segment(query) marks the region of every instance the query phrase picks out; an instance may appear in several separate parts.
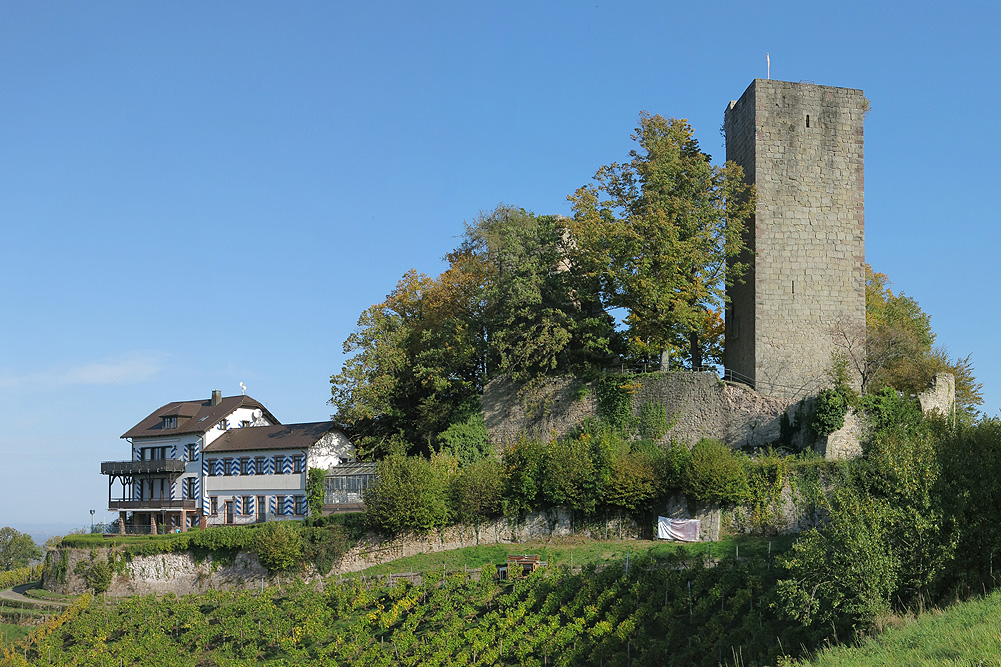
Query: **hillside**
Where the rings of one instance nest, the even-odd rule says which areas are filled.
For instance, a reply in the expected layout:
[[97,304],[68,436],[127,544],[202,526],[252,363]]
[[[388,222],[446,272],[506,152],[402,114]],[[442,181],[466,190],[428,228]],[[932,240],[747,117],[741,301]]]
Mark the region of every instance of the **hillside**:
[[802,663],[819,667],[868,667],[906,665],[916,666],[971,665],[1001,665],[1001,638],[998,633],[1001,622],[1001,592],[996,591],[988,596],[954,605],[943,611],[936,610],[894,627],[853,647],[839,646],[821,652],[812,660]]
[[[300,664],[390,665],[403,664],[713,665],[740,655],[745,664],[773,664],[785,647],[816,645],[818,638],[779,618],[770,602],[778,570],[768,556],[769,541],[746,542],[737,560],[737,544],[713,545],[728,552],[707,562],[704,545],[682,547],[655,544],[638,556],[628,543],[566,544],[549,552],[550,567],[512,581],[496,581],[492,562],[500,554],[483,547],[435,556],[440,562],[469,564],[443,575],[431,560],[420,578],[363,576],[327,580],[324,585],[308,586],[299,582],[252,591],[212,591],[198,596],[135,596],[117,602],[83,595],[65,617],[5,652],[1,665],[20,665],[39,661],[49,664],[145,664],[149,665]],[[396,573],[416,569],[416,561],[395,563]]]

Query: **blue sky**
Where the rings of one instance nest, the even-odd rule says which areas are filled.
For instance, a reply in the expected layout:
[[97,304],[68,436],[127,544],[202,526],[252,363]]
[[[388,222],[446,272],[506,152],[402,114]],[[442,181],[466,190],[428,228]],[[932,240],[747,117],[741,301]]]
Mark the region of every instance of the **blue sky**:
[[873,106],[865,127],[867,260],[930,313],[939,341],[955,355],[972,354],[991,416],[1001,409],[1001,366],[996,349],[999,217],[997,30],[1001,12],[994,3],[937,3],[511,2],[85,3],[8,1],[0,5],[0,244],[0,523],[88,523],[90,507],[103,519],[107,490],[98,463],[128,456],[121,434],[164,402],[238,393],[240,381],[283,422],[327,419],[330,377],[342,363],[341,345],[364,308],[381,300],[409,268],[436,274],[466,221],[502,202],[542,213],[569,213],[566,198],[603,164],[626,158],[640,110],[690,119],[705,151],[722,160],[721,114],[755,77],[764,77],[767,51],[773,78],[863,89]]

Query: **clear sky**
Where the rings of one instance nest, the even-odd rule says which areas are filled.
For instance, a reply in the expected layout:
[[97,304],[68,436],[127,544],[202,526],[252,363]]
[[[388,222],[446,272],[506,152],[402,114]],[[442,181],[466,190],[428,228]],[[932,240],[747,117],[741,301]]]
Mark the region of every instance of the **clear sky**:
[[382,300],[408,268],[438,273],[464,222],[502,202],[542,213],[569,213],[566,197],[605,164],[626,158],[640,111],[690,119],[704,150],[722,161],[721,114],[755,77],[766,77],[765,53],[771,53],[771,78],[864,89],[873,106],[865,126],[866,259],[929,312],[939,341],[955,355],[972,353],[990,416],[1001,408],[1001,363],[996,348],[999,227],[998,4],[953,2],[409,2],[6,2],[0,6],[0,523],[89,522],[89,508],[106,518],[107,485],[98,463],[129,456],[120,435],[164,402],[238,394],[240,381],[284,423],[328,418],[329,376],[341,368],[343,343],[364,308]]

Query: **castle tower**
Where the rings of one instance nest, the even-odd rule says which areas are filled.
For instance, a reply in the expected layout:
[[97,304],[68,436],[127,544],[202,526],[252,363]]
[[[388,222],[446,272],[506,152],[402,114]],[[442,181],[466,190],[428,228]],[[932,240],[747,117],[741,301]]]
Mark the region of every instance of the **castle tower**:
[[861,90],[768,80],[755,79],[737,102],[731,101],[724,115],[727,157],[743,167],[746,178],[757,187],[757,204],[745,236],[750,267],[742,282],[728,289],[730,302],[726,312],[724,365],[736,379],[750,383],[761,393],[793,400],[808,396],[827,385],[833,346],[832,329],[838,326],[850,331],[865,332],[863,116],[865,99]]

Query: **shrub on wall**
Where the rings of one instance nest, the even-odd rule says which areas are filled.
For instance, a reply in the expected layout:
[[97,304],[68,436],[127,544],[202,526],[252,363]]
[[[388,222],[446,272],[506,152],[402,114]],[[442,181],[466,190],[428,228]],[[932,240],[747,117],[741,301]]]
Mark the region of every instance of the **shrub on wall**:
[[832,389],[828,389],[820,392],[815,400],[812,427],[818,436],[827,436],[843,427],[849,404],[845,396],[839,391]]
[[702,439],[691,449],[683,490],[690,499],[728,504],[737,504],[748,498],[748,485],[745,471],[741,461],[724,443],[716,440]]
[[640,437],[647,440],[658,441],[666,434],[670,427],[665,406],[660,401],[648,401],[641,406],[637,427]]
[[297,525],[286,521],[273,521],[265,524],[254,533],[252,548],[256,553],[260,562],[272,572],[280,572],[289,570],[302,562],[303,552],[303,543]]
[[498,516],[501,512],[502,468],[500,462],[486,459],[460,469],[452,479],[450,485],[450,495],[454,517],[461,523],[475,525],[487,519]]

